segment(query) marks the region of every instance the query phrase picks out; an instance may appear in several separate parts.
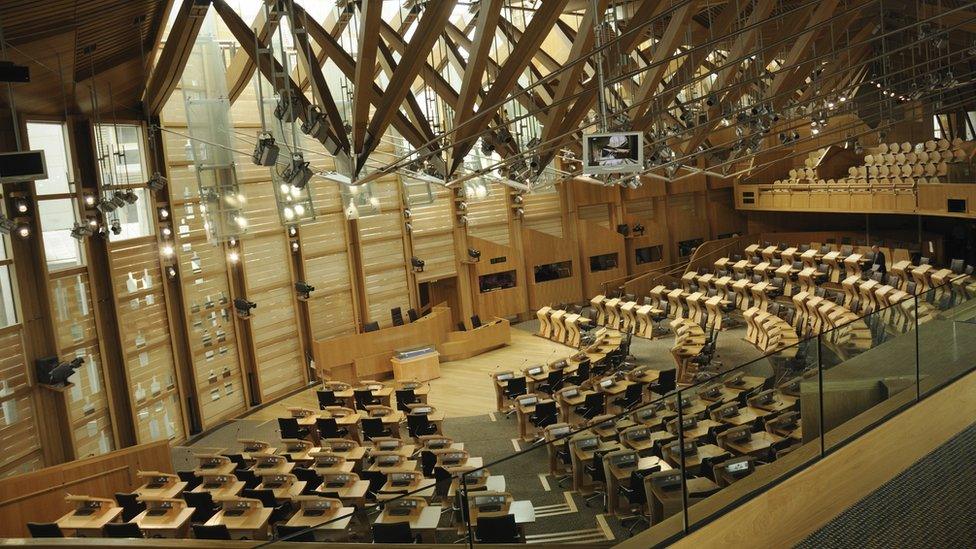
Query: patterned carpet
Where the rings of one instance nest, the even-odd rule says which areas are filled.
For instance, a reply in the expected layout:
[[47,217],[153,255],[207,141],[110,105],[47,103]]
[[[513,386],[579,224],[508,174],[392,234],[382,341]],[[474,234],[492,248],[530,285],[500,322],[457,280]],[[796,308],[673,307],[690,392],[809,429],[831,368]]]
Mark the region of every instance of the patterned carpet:
[[846,548],[949,548],[976,547],[976,466],[976,425],[973,425],[838,516],[798,545],[801,549]]

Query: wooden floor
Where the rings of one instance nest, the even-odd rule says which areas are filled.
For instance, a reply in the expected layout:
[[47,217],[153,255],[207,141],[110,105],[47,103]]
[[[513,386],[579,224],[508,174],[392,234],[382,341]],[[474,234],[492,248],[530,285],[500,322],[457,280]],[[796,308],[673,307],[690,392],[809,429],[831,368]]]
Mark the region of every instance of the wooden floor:
[[[448,417],[463,417],[485,414],[495,410],[495,395],[490,376],[494,371],[518,370],[536,363],[545,363],[570,356],[575,349],[533,335],[526,331],[513,328],[511,332],[512,344],[468,359],[441,363],[441,377],[430,382],[431,388],[428,402]],[[248,415],[246,419],[268,420],[287,415],[287,407],[299,406],[317,409],[317,403],[314,389],[308,389]]]

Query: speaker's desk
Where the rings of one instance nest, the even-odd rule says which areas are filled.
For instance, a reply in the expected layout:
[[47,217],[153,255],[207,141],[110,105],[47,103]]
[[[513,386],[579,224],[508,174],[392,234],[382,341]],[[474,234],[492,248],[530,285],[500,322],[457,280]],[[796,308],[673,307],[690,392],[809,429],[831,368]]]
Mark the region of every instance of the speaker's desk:
[[425,354],[404,359],[396,357],[391,358],[391,362],[393,369],[393,374],[396,381],[412,380],[421,381],[428,381],[432,379],[436,379],[440,377],[439,358],[439,354],[436,350]]

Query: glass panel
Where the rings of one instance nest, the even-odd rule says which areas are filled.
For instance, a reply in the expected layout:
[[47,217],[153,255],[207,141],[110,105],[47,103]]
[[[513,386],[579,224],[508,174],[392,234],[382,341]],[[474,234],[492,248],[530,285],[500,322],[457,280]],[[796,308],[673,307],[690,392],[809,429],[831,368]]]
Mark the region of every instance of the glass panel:
[[[916,394],[916,346],[913,298],[904,292],[895,293],[894,289],[871,280],[860,280],[856,298],[849,306],[865,316],[860,318],[846,307],[833,307],[825,300],[819,309],[822,323],[827,330],[820,334],[820,358],[823,369],[823,425],[826,449],[830,449],[855,437],[914,402]],[[879,309],[878,305],[887,301],[894,304]]]
[[135,203],[122,206],[112,214],[118,220],[121,231],[117,236],[110,231],[109,237],[112,242],[151,235],[153,231],[152,208],[151,200],[145,188],[132,188],[138,199]]
[[71,192],[69,182],[72,178],[70,174],[72,170],[65,125],[59,122],[27,122],[27,128],[29,147],[34,150],[40,149],[44,151],[48,179],[35,181],[35,190],[37,195],[62,194]]
[[7,259],[7,237],[4,235],[0,235],[0,260]]
[[14,300],[14,295],[12,287],[10,267],[7,264],[0,267],[0,328],[17,323],[17,318]]
[[920,389],[922,394],[929,394],[970,370],[976,365],[976,347],[972,344],[976,339],[976,309],[973,297],[976,284],[969,275],[949,275],[949,269],[935,271],[931,278],[935,287],[917,296],[917,307]]
[[686,443],[686,470],[690,475],[686,481],[690,528],[709,520],[770,483],[820,458],[818,357],[816,338],[789,346],[684,390],[682,394],[693,393],[705,409],[690,408],[691,417],[683,413],[683,437]]
[[38,207],[43,235],[43,242],[48,269],[52,271],[78,266],[84,264],[80,242],[71,236],[71,231],[78,218],[73,199],[55,199],[53,200],[38,200]]

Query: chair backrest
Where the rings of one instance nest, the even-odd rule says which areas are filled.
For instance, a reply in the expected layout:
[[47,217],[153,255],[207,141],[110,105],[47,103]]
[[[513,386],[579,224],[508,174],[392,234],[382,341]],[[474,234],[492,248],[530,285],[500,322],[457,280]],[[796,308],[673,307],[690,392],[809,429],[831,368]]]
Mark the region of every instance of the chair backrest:
[[928,257],[922,256],[921,258],[920,256],[919,264],[922,265],[926,265],[930,263],[930,258]]
[[202,478],[196,475],[195,471],[178,471],[177,474],[180,480],[187,483],[185,489],[186,490],[192,490],[198,486],[202,483]]
[[955,274],[962,274],[965,267],[964,264],[964,260],[960,259],[952,259],[950,263],[950,270]]
[[27,526],[32,538],[61,538],[65,536],[57,523],[44,523],[28,522]]
[[244,458],[242,454],[234,453],[232,454],[222,454],[229,458],[228,459],[235,464],[236,468],[243,469],[248,467],[248,465]]
[[261,481],[255,473],[255,472],[249,469],[235,469],[234,473],[237,479],[245,483],[245,488],[254,488],[259,485]]
[[433,474],[437,459],[436,455],[431,450],[422,450],[420,456],[421,465],[424,476],[430,478]]
[[556,402],[552,400],[540,403],[536,406],[534,414],[537,419],[533,422],[538,426],[543,426],[555,423],[558,418],[558,414]]
[[408,405],[417,402],[417,398],[414,389],[399,389],[395,391],[397,405],[397,409],[405,413],[409,413],[410,409]]
[[215,514],[217,510],[213,502],[210,492],[197,492],[183,491],[182,496],[188,507],[194,509],[193,513],[190,520],[194,523],[203,523],[210,519]]
[[477,328],[483,325],[482,324],[482,323],[479,316],[477,315],[472,315],[471,318],[471,324],[473,328]]
[[676,369],[661,370],[657,382],[657,386],[658,393],[662,395],[670,392],[674,390],[676,382]]
[[592,409],[598,409],[602,411],[604,404],[604,396],[602,393],[594,392],[589,394],[585,397],[584,404],[587,408]]
[[296,439],[301,438],[299,427],[297,422],[297,418],[291,417],[278,417],[277,420],[281,438],[286,439]]
[[408,522],[397,522],[395,523],[375,523],[372,525],[373,543],[414,543],[414,538]]
[[408,317],[410,322],[414,322],[418,320],[419,316],[418,312],[415,309],[411,308],[407,310]]
[[354,398],[357,409],[365,409],[366,406],[374,404],[378,402],[373,396],[371,391],[368,389],[356,389],[354,392]]
[[404,324],[402,313],[402,309],[400,307],[396,307],[391,310],[391,319],[394,326],[400,326]]
[[387,475],[378,471],[372,471],[364,470],[359,473],[361,479],[368,481],[369,484],[367,490],[369,492],[375,494],[380,491],[387,481]]
[[640,399],[642,394],[643,386],[639,383],[633,383],[627,387],[625,391],[625,399],[629,401],[636,401]]
[[415,437],[425,433],[426,430],[429,430],[431,424],[428,417],[424,414],[407,414],[407,419],[408,429],[410,436]]
[[336,419],[332,417],[325,418],[321,417],[316,419],[316,426],[319,432],[321,438],[340,438]]
[[290,526],[279,524],[276,527],[276,536],[280,541],[301,542],[316,542],[315,530],[304,526]]
[[145,537],[138,524],[131,522],[119,522],[115,523],[109,522],[104,525],[102,529],[103,536],[107,538],[141,538]]
[[298,481],[304,481],[309,485],[313,486],[319,484],[321,480],[315,471],[304,467],[295,467],[292,471]]
[[332,406],[339,405],[335,396],[335,392],[331,390],[317,390],[316,393],[319,406],[320,410],[324,409],[328,406]]
[[246,489],[242,491],[242,497],[259,500],[264,508],[273,508],[277,507],[277,501],[272,489]]
[[605,470],[603,466],[604,456],[609,451],[595,451],[592,461],[593,471],[591,476],[592,480],[602,482],[606,480]]
[[518,396],[526,393],[527,390],[526,377],[514,377],[508,381],[505,390],[506,394],[510,396]]
[[502,516],[493,516],[479,517],[476,526],[476,536],[479,542],[484,543],[518,543],[520,539],[518,528],[513,514],[509,514]]
[[131,520],[140,513],[146,509],[145,503],[138,500],[139,494],[133,493],[115,493],[114,497],[119,506],[123,508],[122,515],[122,519],[125,523]]
[[364,325],[364,332],[368,332],[377,331],[379,330],[379,326],[378,321],[371,321],[373,322],[369,322]]
[[199,524],[193,524],[194,537],[197,539],[218,540],[230,540],[231,538],[228,528],[224,524],[210,526]]
[[363,434],[368,438],[375,436],[381,436],[383,433],[383,426],[381,418],[361,418],[361,426]]

